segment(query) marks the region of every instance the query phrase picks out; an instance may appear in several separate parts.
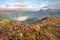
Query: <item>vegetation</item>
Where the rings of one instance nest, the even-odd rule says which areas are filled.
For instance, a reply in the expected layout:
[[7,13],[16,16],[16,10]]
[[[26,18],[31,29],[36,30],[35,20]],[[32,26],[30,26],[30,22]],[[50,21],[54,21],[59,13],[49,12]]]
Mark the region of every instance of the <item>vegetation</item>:
[[60,40],[60,23],[59,25],[60,21],[57,20],[60,20],[60,19],[48,18],[47,18],[42,21],[40,21],[35,23],[29,24],[24,23],[26,24],[24,24],[18,21],[13,21],[5,19],[1,21],[0,22],[0,40]]

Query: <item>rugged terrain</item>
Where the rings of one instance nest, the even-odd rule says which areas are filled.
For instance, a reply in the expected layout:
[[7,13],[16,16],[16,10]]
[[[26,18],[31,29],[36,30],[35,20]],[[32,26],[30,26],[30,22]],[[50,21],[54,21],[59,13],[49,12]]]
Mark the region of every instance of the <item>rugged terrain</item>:
[[24,24],[18,21],[14,21],[5,19],[0,21],[0,40],[60,40],[60,18],[55,18],[48,17],[44,18],[31,24],[27,24],[27,23]]

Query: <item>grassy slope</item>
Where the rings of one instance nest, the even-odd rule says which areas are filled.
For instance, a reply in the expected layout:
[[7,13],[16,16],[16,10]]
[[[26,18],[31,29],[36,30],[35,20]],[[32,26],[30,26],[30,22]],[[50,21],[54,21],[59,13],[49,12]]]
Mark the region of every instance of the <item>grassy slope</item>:
[[0,40],[60,40],[60,19],[58,18],[53,18],[47,17],[43,19],[32,24],[23,24],[17,21],[5,20],[0,21]]

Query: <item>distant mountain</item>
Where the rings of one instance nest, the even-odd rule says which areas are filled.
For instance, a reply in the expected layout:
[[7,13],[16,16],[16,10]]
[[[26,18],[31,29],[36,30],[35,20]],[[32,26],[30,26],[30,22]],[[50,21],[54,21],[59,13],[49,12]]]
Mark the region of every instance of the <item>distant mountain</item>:
[[52,9],[42,10],[42,9],[38,11],[34,16],[35,16],[41,19],[47,16],[60,18],[60,9]]
[[38,18],[29,18],[26,20],[21,22],[24,23],[29,23],[30,24],[35,22],[39,20]]
[[60,9],[49,9],[47,10],[48,14],[49,15],[51,16],[49,17],[55,17],[60,18]]
[[15,11],[11,12],[6,12],[2,11],[4,12],[0,12],[0,16],[5,18],[15,20],[15,18],[17,18],[23,16],[29,16],[29,18],[34,18],[33,15],[37,13],[34,11],[26,11],[14,12]]
[[[0,19],[4,19],[5,18],[6,19],[16,20],[14,19],[17,18],[21,16],[28,16],[28,19],[26,20],[25,21],[29,23],[30,22],[34,22],[35,18],[35,17],[41,20],[43,18],[47,17],[48,16],[53,17],[60,18],[60,9],[52,9],[42,10],[42,9],[38,11],[17,11],[19,10],[15,11],[7,11],[3,12],[5,11],[2,12],[1,10],[0,15]],[[2,18],[2,17],[3,17],[3,18]]]
[[[34,12],[36,13],[32,16],[38,18],[36,21],[43,19],[46,17],[51,17],[52,19],[52,17],[56,18],[60,18],[60,10],[59,12],[60,9],[49,9],[45,10],[39,10],[38,12]],[[34,22],[35,18],[30,18],[22,22],[27,23],[31,23],[35,22],[35,20]]]

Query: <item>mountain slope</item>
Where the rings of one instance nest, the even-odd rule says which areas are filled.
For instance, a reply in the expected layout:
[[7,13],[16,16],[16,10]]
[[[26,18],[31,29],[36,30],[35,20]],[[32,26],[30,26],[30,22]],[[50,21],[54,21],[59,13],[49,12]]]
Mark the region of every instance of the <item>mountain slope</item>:
[[42,9],[38,11],[34,16],[35,16],[41,19],[46,17],[47,16],[53,17],[60,18],[60,10],[59,12],[60,9],[52,9],[42,10]]
[[45,34],[46,34],[50,36],[50,40],[60,40],[60,35],[59,37],[60,31],[60,18],[56,18],[46,17],[47,18],[43,18],[43,19],[36,22],[34,24],[40,25],[40,29],[44,35]]
[[26,24],[24,24],[18,21],[6,20],[4,20],[0,21],[0,39],[3,40],[60,40],[60,18],[55,18],[47,17],[42,19],[38,21],[34,22],[36,23],[28,24],[24,23]]
[[49,17],[46,17],[36,22],[39,23],[50,24],[52,25],[55,24],[53,25],[58,24],[60,25],[60,18],[51,17],[53,18]]

